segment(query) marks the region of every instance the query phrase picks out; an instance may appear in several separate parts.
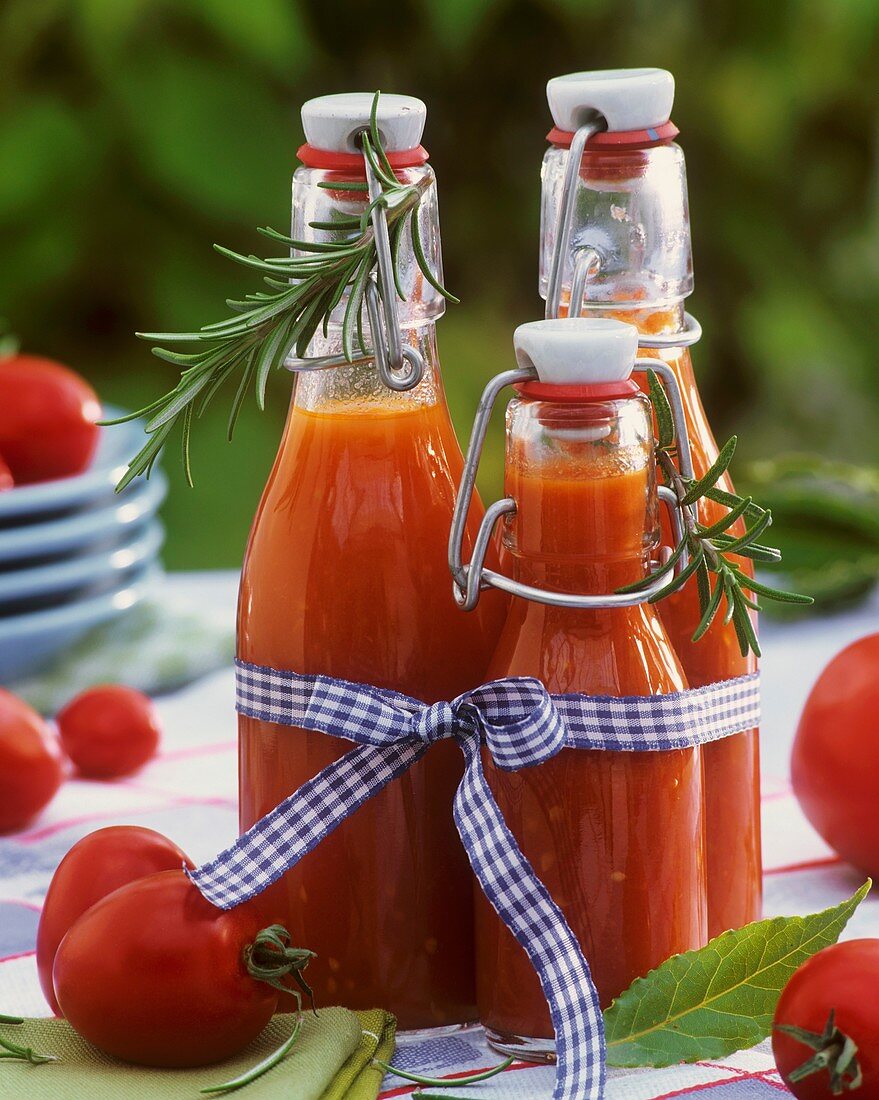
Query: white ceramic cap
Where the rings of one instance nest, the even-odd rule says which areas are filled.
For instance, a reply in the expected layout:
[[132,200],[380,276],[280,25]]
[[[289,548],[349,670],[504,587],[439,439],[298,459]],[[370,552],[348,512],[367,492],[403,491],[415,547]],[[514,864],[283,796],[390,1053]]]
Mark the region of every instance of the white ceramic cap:
[[[333,152],[356,153],[360,151],[355,140],[357,133],[369,126],[374,94],[367,92],[353,92],[318,97],[308,101],[302,106],[301,114],[306,140],[313,147]],[[427,108],[422,100],[409,96],[382,93],[378,99],[377,124],[385,148],[389,153],[416,148],[420,143],[426,119]]]
[[674,78],[670,72],[656,68],[634,68],[591,71],[571,74],[549,79],[547,86],[547,96],[555,126],[564,131],[574,132],[596,112],[605,118],[608,131],[615,132],[644,130],[658,127],[669,120],[674,98]]
[[638,331],[635,326],[611,319],[559,318],[526,323],[516,328],[513,339],[517,361],[520,367],[536,369],[540,382],[553,385],[575,385],[613,383],[628,379],[635,362],[638,346]]

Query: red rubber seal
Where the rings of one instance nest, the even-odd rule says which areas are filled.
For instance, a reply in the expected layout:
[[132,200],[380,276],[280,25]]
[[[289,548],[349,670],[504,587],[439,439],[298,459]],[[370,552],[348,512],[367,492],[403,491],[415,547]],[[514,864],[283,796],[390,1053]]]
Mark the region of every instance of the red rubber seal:
[[627,379],[616,382],[574,385],[556,385],[534,381],[518,384],[514,387],[521,396],[538,400],[557,402],[595,402],[628,397],[642,392],[634,380]]
[[[593,134],[586,143],[586,148],[615,146],[634,147],[648,147],[666,143],[674,139],[679,133],[678,128],[670,120],[660,126],[644,130],[611,132],[604,131]],[[547,136],[547,140],[554,145],[566,148],[570,147],[574,136],[573,132],[564,131],[554,126]]]
[[[365,178],[362,155],[355,153],[347,153],[321,149],[306,143],[298,149],[297,156],[304,166],[311,168],[344,171],[360,178]],[[388,159],[393,169],[402,169],[420,166],[428,161],[428,152],[420,145],[411,149],[387,153]]]

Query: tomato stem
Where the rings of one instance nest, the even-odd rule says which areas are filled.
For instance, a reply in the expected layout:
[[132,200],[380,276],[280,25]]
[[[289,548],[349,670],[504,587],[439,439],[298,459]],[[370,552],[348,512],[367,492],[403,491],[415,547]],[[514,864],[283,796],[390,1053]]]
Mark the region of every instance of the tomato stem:
[[282,980],[290,976],[309,999],[312,1010],[316,1013],[313,991],[301,973],[315,955],[311,950],[290,946],[290,934],[282,925],[273,925],[261,930],[244,950],[244,960],[248,973],[257,980],[265,982],[281,992],[293,995],[301,1006],[301,996],[298,990],[293,989]]
[[820,1034],[792,1025],[776,1025],[776,1029],[815,1051],[809,1059],[788,1074],[790,1082],[796,1083],[825,1070],[829,1073],[831,1093],[835,1096],[840,1096],[847,1090],[854,1090],[862,1086],[863,1076],[857,1058],[858,1049],[853,1040],[838,1029],[835,1024],[835,1011],[831,1009],[824,1031]]

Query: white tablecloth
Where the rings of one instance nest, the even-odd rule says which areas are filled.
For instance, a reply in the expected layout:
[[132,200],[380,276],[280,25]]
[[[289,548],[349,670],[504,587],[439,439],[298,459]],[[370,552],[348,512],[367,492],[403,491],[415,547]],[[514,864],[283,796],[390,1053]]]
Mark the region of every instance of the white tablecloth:
[[[110,784],[73,780],[67,783],[40,819],[23,833],[0,839],[0,1013],[39,1015],[48,1012],[35,977],[34,942],[40,906],[55,866],[76,839],[103,825],[126,822],[146,825],[173,837],[198,863],[216,853],[236,836],[236,755],[233,675],[228,669],[158,701],[166,735],[160,756],[136,777]],[[878,628],[879,605],[875,602],[857,611],[789,626],[764,625],[763,693],[764,857],[766,872],[766,915],[805,913],[835,904],[856,890],[863,877],[835,857],[802,818],[787,782],[787,760],[799,712],[813,680],[828,659],[847,642]],[[781,1087],[767,1044],[719,1063],[612,1074],[608,1095],[615,1100],[644,1100],[712,1089],[712,1100],[776,1095]],[[401,1066],[448,1075],[496,1063],[497,1057],[486,1047],[480,1029],[474,1027],[442,1039],[402,1038],[396,1059]],[[516,1066],[495,1080],[472,1089],[455,1088],[455,1094],[495,1100],[540,1100],[551,1095],[553,1071],[550,1067]],[[200,601],[227,608],[232,622],[237,578],[233,573],[177,574],[167,581]],[[879,935],[879,898],[869,897],[851,922],[846,936]],[[0,1096],[27,1097],[25,1077],[0,1078]],[[383,1098],[408,1095],[415,1086],[388,1078]]]

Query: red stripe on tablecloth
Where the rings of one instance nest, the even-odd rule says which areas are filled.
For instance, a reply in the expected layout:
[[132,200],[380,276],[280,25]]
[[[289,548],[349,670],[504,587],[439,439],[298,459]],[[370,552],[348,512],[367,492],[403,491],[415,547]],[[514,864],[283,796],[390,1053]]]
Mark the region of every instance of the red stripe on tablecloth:
[[128,819],[134,817],[163,811],[181,806],[194,805],[212,805],[228,808],[237,806],[237,802],[232,798],[185,796],[164,792],[160,801],[148,806],[122,810],[118,808],[97,813],[68,818],[18,836],[4,838],[9,842],[24,845],[30,845],[70,828],[93,821]]
[[788,786],[783,789],[778,789],[764,792],[761,797],[761,802],[766,803],[793,797],[792,787]]
[[238,741],[227,741],[229,742],[215,743],[204,746],[196,746],[165,752],[160,752],[154,760],[158,761],[173,761],[184,760],[200,756],[238,750]]
[[25,951],[12,954],[0,958],[0,964],[6,963],[18,959],[36,956],[36,950],[31,950],[29,951]]
[[137,780],[120,780],[118,784],[147,795],[158,796],[172,801],[174,806],[209,805],[235,809],[237,814],[239,806],[237,797],[214,795],[185,795],[157,786]]
[[[693,1085],[658,1095],[653,1100],[667,1100],[671,1098],[694,1094],[721,1086],[748,1080],[757,1080],[779,1091],[788,1092],[785,1086],[781,1083],[772,1079],[769,1075],[769,1071],[738,1071],[733,1075],[724,1077],[717,1080]],[[721,1069],[727,1067],[716,1067]]]
[[840,857],[834,855],[783,866],[764,869],[764,876],[774,875],[818,869],[830,866],[834,866],[843,862]]
[[9,905],[24,908],[36,912],[41,912],[42,906],[36,903],[22,899],[0,897],[0,905]]
[[117,820],[121,817],[129,818],[168,809],[174,804],[166,798],[163,803],[144,808],[130,809],[123,812],[118,808],[102,812],[71,817],[15,837],[7,838],[10,842],[25,845],[33,844],[73,827],[93,821],[110,820]]

